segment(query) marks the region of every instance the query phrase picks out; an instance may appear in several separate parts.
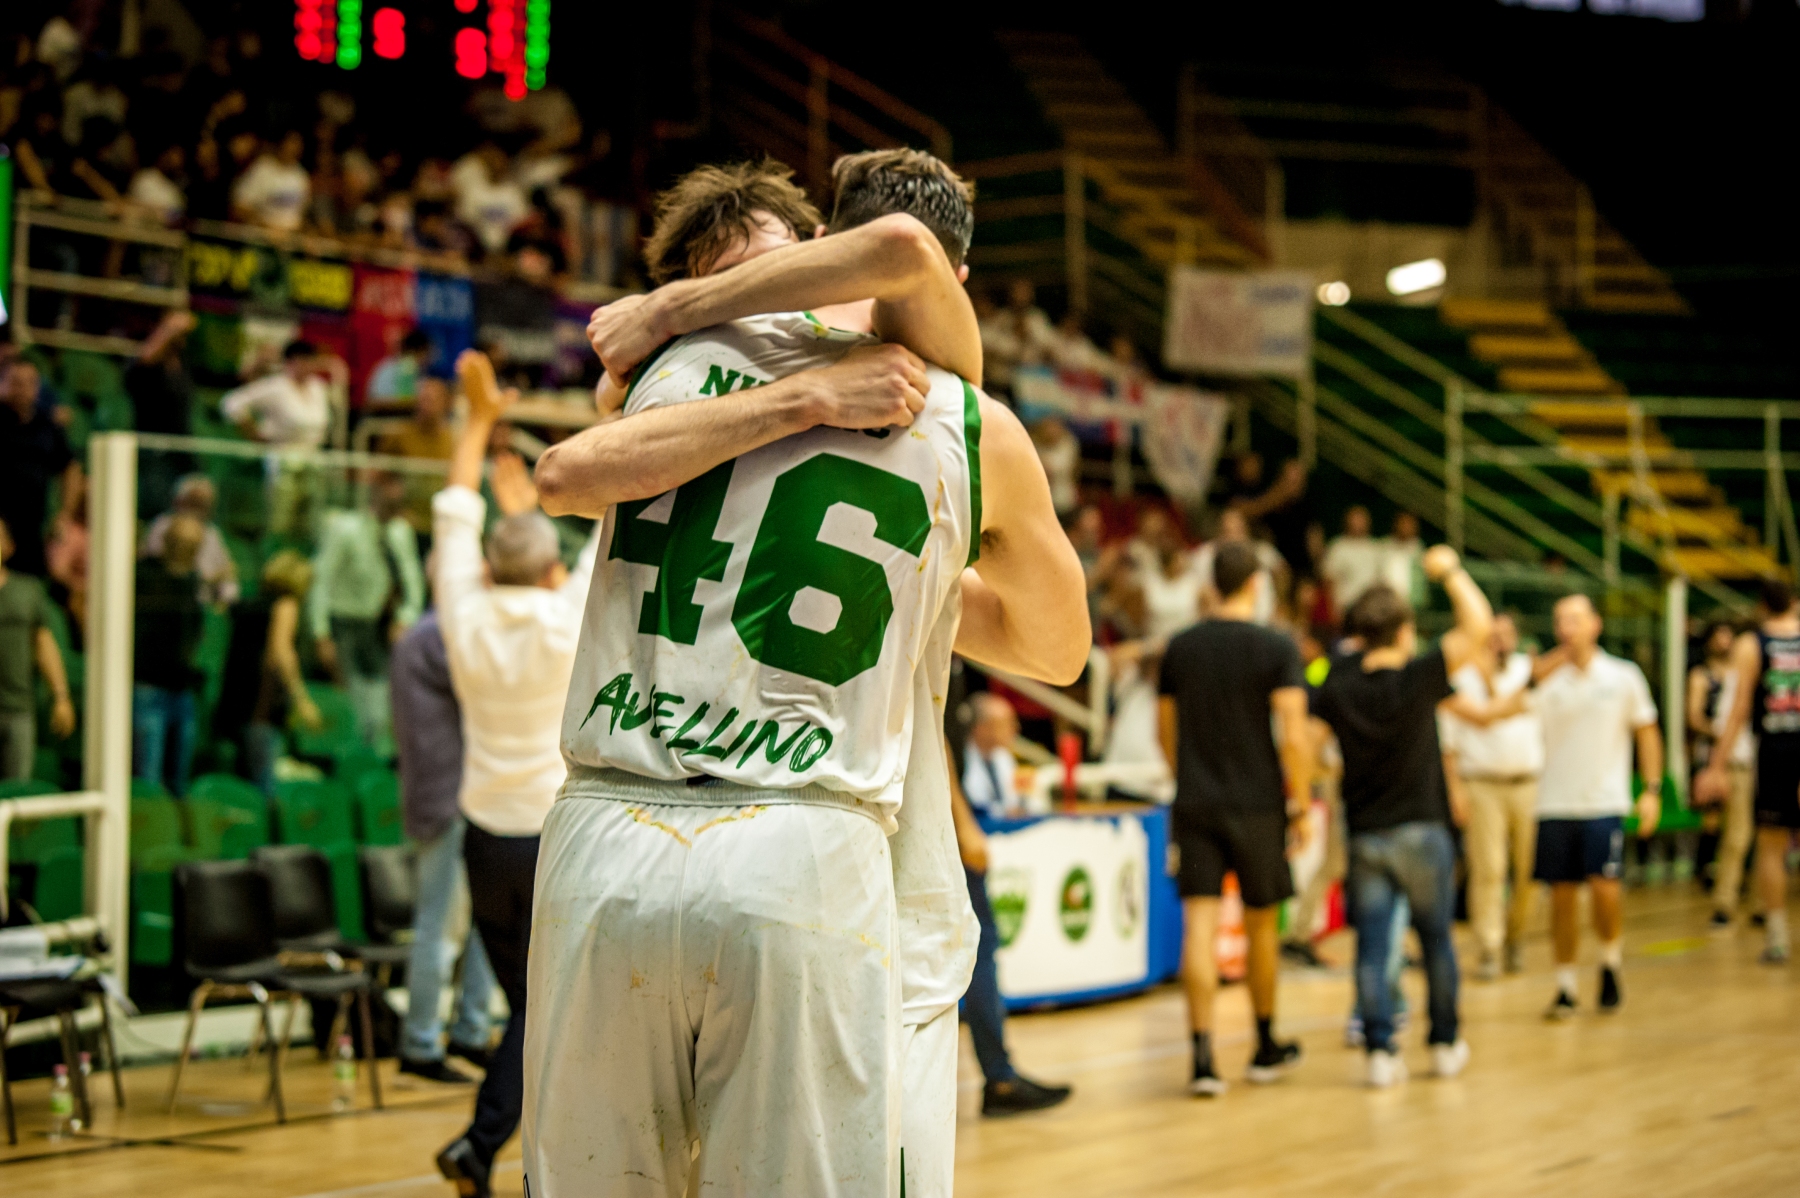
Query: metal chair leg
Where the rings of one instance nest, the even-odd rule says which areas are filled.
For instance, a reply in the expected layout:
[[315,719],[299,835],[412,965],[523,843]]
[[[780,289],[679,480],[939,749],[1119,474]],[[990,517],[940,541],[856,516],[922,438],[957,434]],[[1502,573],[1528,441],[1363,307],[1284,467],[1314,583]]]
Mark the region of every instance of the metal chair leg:
[[364,1054],[368,1069],[373,1102],[376,1109],[384,1109],[384,1104],[379,1073],[379,1062],[374,1041],[369,991],[365,989],[357,994],[357,1004],[365,1050]]
[[196,989],[190,1002],[189,1011],[180,1051],[176,1061],[167,1103],[167,1113],[175,1113],[177,1096],[184,1069],[190,1052],[199,1014],[203,1009],[212,988],[212,982],[203,981]]
[[[262,1023],[259,1019],[252,1026],[249,1044],[245,1060],[246,1072],[256,1069],[256,1058],[260,1054],[264,1041]],[[272,1043],[269,1048],[273,1051]]]
[[91,1104],[89,1100],[86,1083],[80,1068],[79,1034],[72,1009],[64,1009],[57,1012],[64,1062],[68,1072],[74,1097],[84,1128],[91,1128],[93,1123]]
[[9,1146],[16,1146],[18,1142],[14,1108],[10,1088],[10,1076],[6,1070],[5,1055],[6,1045],[14,1012],[9,1009],[0,1009],[0,1105],[3,1105]]
[[278,1046],[273,1043],[275,1036],[270,996],[262,986],[252,983],[250,990],[259,1007],[260,1020],[265,1034],[271,1042],[270,1063],[270,1087],[278,1123],[286,1124],[285,1100],[281,1084],[281,1053]]
[[121,1069],[116,1042],[110,1018],[110,1003],[106,994],[102,993],[99,999],[103,1036],[111,1076],[117,1109],[123,1110],[126,1105]]
[[[280,1040],[271,1046],[271,1051],[276,1060],[277,1072],[285,1070],[285,1060],[288,1047],[291,1042],[293,1026],[297,1016],[299,996],[290,992],[287,996],[287,1004],[286,1015]],[[281,997],[279,994],[273,997],[278,1001]]]

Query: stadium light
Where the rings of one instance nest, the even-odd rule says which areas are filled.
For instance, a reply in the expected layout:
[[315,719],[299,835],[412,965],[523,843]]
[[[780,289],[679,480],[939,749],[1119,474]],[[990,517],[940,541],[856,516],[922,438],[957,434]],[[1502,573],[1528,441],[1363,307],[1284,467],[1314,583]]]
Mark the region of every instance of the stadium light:
[[1329,306],[1341,306],[1347,304],[1351,296],[1351,290],[1346,282],[1339,280],[1321,284],[1317,289],[1317,297],[1320,303]]
[[376,10],[371,21],[371,30],[373,34],[373,52],[379,57],[386,59],[398,59],[403,56],[406,44],[404,15],[395,8],[385,7]]
[[1440,259],[1429,258],[1395,267],[1387,273],[1386,282],[1389,291],[1396,296],[1410,295],[1443,285],[1447,276],[1445,265]]
[[467,26],[459,31],[454,40],[454,49],[456,56],[456,69],[459,75],[471,79],[480,79],[487,71],[487,42],[485,34],[479,29]]

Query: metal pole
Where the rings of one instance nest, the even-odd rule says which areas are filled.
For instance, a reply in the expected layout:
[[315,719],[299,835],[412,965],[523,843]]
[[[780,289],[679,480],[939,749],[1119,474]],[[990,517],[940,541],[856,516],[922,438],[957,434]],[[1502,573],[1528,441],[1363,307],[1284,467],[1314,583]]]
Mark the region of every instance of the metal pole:
[[128,859],[133,627],[136,545],[136,437],[129,432],[95,434],[90,441],[90,596],[87,616],[84,721],[84,783],[87,790],[102,792],[106,800],[104,814],[88,817],[86,867],[88,908],[101,920],[110,940],[109,966],[123,988],[128,978]]
[[1687,609],[1688,587],[1686,577],[1677,575],[1668,579],[1665,589],[1664,624],[1663,716],[1667,772],[1674,780],[1679,792],[1686,802],[1688,770],[1685,737],[1687,654]]
[[1444,528],[1449,543],[1460,553],[1464,548],[1464,397],[1461,382],[1453,381],[1445,387],[1445,474],[1446,516]]
[[1620,535],[1619,520],[1622,494],[1619,488],[1609,486],[1603,493],[1603,572],[1610,602],[1613,591],[1618,587],[1620,578]]
[[1081,156],[1072,152],[1065,155],[1064,168],[1065,252],[1069,308],[1085,314],[1088,306],[1088,287],[1085,226],[1085,176]]
[[1298,454],[1303,465],[1310,471],[1316,466],[1316,402],[1315,373],[1313,363],[1309,358],[1299,379],[1298,399],[1296,415],[1296,435],[1298,443]]
[[1765,506],[1764,513],[1764,544],[1778,561],[1781,547],[1779,542],[1780,494],[1782,475],[1780,432],[1780,408],[1771,402],[1764,407]]

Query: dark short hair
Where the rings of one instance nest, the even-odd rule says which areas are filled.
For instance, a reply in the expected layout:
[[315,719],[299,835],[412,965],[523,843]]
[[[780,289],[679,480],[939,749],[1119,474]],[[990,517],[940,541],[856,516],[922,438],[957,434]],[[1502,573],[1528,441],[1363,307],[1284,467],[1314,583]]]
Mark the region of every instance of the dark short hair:
[[297,339],[288,343],[285,347],[282,354],[284,361],[291,361],[296,359],[316,356],[318,349],[312,342],[302,339]]
[[1237,594],[1262,568],[1255,545],[1241,541],[1228,541],[1218,546],[1213,563],[1214,584],[1221,598],[1229,598]]
[[409,352],[428,351],[432,349],[432,342],[430,337],[423,329],[415,328],[406,333],[401,343],[402,352]]
[[687,173],[656,199],[654,227],[643,252],[651,279],[657,284],[702,275],[735,243],[752,235],[755,213],[764,212],[785,224],[799,240],[808,238],[821,220],[820,214],[793,179],[793,169],[771,158],[764,161],[701,167]]
[[1759,594],[1761,604],[1772,614],[1784,614],[1794,606],[1794,594],[1792,586],[1785,578],[1766,578],[1760,583]]
[[935,235],[953,267],[962,265],[972,241],[974,188],[935,156],[919,150],[902,148],[870,151],[840,157],[832,168],[835,198],[829,229],[836,234],[891,214],[905,213],[916,218]]
[[1366,591],[1353,605],[1346,619],[1346,632],[1362,640],[1365,651],[1386,648],[1395,643],[1404,627],[1413,622],[1414,614],[1408,602],[1392,587],[1385,583],[1377,583]]

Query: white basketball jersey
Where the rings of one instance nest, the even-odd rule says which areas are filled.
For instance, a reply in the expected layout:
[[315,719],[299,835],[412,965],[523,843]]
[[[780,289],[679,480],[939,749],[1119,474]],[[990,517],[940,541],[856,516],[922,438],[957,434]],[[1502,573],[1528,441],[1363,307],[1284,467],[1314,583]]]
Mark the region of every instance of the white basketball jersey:
[[[702,774],[776,790],[817,784],[876,804],[892,830],[914,737],[915,676],[944,606],[980,541],[979,412],[976,390],[947,372],[932,367],[926,405],[910,428],[859,431],[819,427],[756,449],[656,498],[616,505],[606,518],[563,727],[563,749],[571,765],[614,768],[669,781]],[[678,339],[641,367],[624,407],[627,413],[746,389],[834,361],[871,337],[826,328],[808,314],[786,313],[735,322]]]

